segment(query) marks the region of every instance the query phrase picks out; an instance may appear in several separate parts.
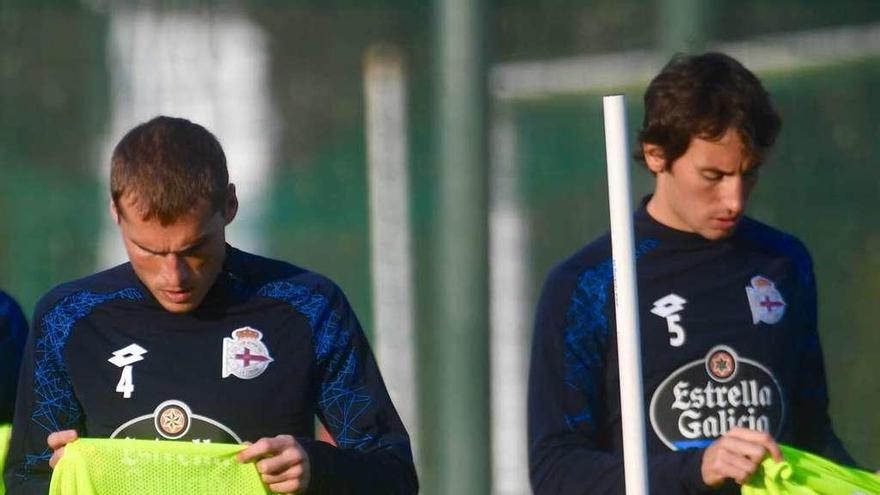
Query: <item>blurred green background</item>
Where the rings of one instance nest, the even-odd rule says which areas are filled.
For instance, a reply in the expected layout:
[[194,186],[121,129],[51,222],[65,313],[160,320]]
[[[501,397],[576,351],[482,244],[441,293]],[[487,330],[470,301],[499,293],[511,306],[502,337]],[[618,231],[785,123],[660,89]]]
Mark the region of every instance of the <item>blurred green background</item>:
[[[364,51],[374,43],[392,43],[405,51],[409,86],[408,125],[419,332],[428,332],[435,320],[431,280],[437,199],[437,171],[431,145],[433,118],[432,3],[398,0],[152,2],[148,6],[92,0],[0,3],[0,286],[15,296],[29,314],[39,296],[57,283],[93,272],[106,262],[100,255],[106,223],[106,195],[101,177],[108,158],[107,142],[116,142],[119,130],[139,123],[120,113],[120,74],[150,79],[162,68],[120,71],[119,43],[132,24],[119,23],[118,16],[138,13],[169,18],[182,13],[219,26],[210,36],[223,36],[222,20],[233,17],[261,35],[258,57],[265,62],[265,84],[260,91],[273,126],[269,135],[267,156],[270,167],[258,199],[261,252],[328,274],[344,288],[367,331],[372,331],[362,75]],[[862,46],[866,54],[795,70],[758,70],[784,117],[783,132],[754,196],[750,214],[801,237],[813,253],[820,290],[820,316],[835,427],[858,461],[880,469],[879,421],[880,393],[874,361],[880,340],[875,324],[880,318],[880,227],[875,206],[880,194],[880,91],[880,47]],[[829,28],[855,28],[880,24],[880,2],[873,0],[705,0],[498,0],[489,4],[487,48],[491,65],[632,50],[655,50],[667,58],[674,50],[699,49],[720,41],[760,40],[777,33]],[[529,226],[529,286],[535,295],[545,273],[554,264],[608,228],[600,90],[490,102],[509,111],[514,123],[520,201]],[[421,391],[421,456],[425,493],[442,492],[442,481],[432,478],[432,440],[440,433],[431,429],[431,392]],[[641,119],[640,101],[646,81],[627,81],[615,89],[629,95],[631,128]],[[647,193],[651,177],[644,171],[635,171],[637,195]],[[213,88],[194,86],[186,98],[198,98]],[[423,342],[422,361],[431,359]]]

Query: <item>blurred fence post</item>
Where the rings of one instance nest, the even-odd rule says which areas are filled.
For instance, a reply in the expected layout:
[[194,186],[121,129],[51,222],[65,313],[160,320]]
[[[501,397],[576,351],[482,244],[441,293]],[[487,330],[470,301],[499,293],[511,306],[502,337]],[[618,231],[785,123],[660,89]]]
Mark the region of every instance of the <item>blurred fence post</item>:
[[658,41],[659,47],[667,56],[678,52],[698,52],[705,49],[708,38],[711,33],[707,21],[709,11],[711,7],[711,0],[660,0],[659,7],[660,11],[657,17]]
[[520,193],[521,171],[517,154],[517,137],[514,105],[510,102],[497,101],[492,106],[490,125],[491,136],[490,209],[490,280],[491,336],[490,340],[491,360],[491,409],[493,474],[492,493],[496,495],[515,495],[531,493],[528,474],[526,419],[531,317],[532,313],[531,274],[529,259],[529,228],[526,208]]
[[418,431],[415,370],[414,297],[409,188],[406,69],[403,55],[398,48],[388,45],[374,45],[366,52],[364,72],[365,122],[367,152],[373,315],[374,348],[390,395],[409,433],[414,453],[418,451]]
[[485,56],[485,2],[481,0],[435,0],[434,54],[437,68],[435,102],[436,115],[435,140],[439,169],[439,232],[434,263],[438,287],[433,340],[438,358],[437,380],[438,388],[437,426],[440,433],[437,438],[437,486],[426,487],[427,493],[484,494],[490,493],[491,477],[489,405],[488,297],[488,197],[487,74]]

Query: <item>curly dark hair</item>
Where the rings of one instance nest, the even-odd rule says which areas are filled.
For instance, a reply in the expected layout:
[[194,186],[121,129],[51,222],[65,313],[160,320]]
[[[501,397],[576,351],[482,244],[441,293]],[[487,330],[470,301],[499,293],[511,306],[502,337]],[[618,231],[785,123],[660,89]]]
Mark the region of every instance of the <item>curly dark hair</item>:
[[644,120],[638,135],[638,146],[634,153],[635,159],[645,162],[642,144],[656,144],[662,149],[667,171],[687,150],[693,137],[717,141],[730,128],[737,130],[754,165],[759,165],[775,141],[781,126],[781,119],[771,102],[769,95],[757,77],[734,58],[721,53],[710,52],[698,55],[679,54],[673,57],[650,83],[644,97]]

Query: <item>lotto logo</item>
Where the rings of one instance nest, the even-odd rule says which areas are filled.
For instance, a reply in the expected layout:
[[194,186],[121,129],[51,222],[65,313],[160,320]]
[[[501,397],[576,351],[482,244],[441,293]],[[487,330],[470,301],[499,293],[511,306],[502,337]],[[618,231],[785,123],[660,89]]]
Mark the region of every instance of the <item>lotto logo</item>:
[[678,313],[683,310],[687,301],[673,292],[653,302],[651,313],[666,319],[668,328],[670,335],[670,345],[674,347],[682,346],[685,342],[686,338],[684,329],[679,323],[682,317]]
[[131,345],[113,352],[113,357],[107,360],[118,367],[127,366],[144,359],[142,355],[148,352],[145,349],[136,344],[131,344]]
[[112,357],[107,360],[118,367],[123,368],[119,382],[117,384],[115,391],[123,394],[123,398],[127,399],[131,397],[134,390],[133,369],[132,364],[140,361],[144,359],[143,355],[149,352],[137,344],[132,344],[112,353]]

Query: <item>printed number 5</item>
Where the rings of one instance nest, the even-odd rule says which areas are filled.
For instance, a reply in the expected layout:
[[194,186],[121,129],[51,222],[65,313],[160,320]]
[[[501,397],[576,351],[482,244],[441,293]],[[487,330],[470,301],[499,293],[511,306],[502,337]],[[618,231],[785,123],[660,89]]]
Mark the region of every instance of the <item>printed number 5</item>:
[[676,347],[682,346],[685,342],[685,329],[677,323],[680,321],[680,315],[671,315],[666,318],[670,337],[669,341],[671,346]]
[[122,372],[121,377],[116,387],[116,392],[122,393],[124,398],[130,398],[134,389],[133,377],[132,372],[132,366],[128,365],[123,368]]

